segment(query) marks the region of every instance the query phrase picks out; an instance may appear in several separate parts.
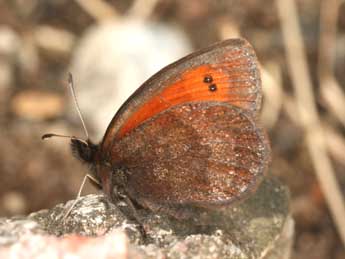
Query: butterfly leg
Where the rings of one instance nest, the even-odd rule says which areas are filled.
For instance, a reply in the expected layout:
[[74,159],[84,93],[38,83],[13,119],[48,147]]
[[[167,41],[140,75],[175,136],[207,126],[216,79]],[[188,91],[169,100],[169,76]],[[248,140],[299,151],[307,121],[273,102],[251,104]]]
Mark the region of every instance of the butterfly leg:
[[183,220],[191,218],[193,215],[194,211],[193,207],[189,206],[185,206],[173,205],[154,203],[146,200],[141,203],[139,203],[143,205],[143,207],[147,208],[156,213],[169,215],[170,216],[174,218],[179,220]]
[[113,189],[111,197],[111,200],[120,210],[128,219],[134,221],[138,228],[144,240],[146,239],[147,235],[142,223],[142,220],[138,213],[137,207],[129,197],[125,189],[122,185],[115,184],[114,186],[113,184]]
[[147,238],[147,234],[144,227],[142,223],[141,217],[139,215],[135,206],[131,200],[127,195],[125,195],[124,200],[128,208],[128,212],[126,215],[127,217],[127,215],[133,219],[137,224],[140,232],[144,240]]
[[99,189],[100,187],[101,186],[99,181],[91,175],[90,174],[86,174],[79,189],[77,196],[72,204],[67,210],[64,214],[62,219],[63,219],[64,222],[68,216],[79,200],[80,196],[81,198],[81,193],[85,184],[85,183],[87,179],[90,180],[91,183]]

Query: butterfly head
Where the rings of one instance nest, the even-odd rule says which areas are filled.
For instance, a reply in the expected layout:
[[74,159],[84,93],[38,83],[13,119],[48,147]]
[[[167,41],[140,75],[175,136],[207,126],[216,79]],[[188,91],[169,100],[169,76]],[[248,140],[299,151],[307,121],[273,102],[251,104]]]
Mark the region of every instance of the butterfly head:
[[71,146],[72,152],[76,158],[77,158],[83,162],[84,162],[91,165],[95,164],[96,158],[96,154],[98,149],[98,145],[94,144],[89,140],[84,141],[84,140],[79,139],[75,138],[71,138]]
[[89,139],[85,140],[80,139],[72,137],[71,140],[71,149],[74,156],[79,160],[88,166],[90,170],[88,174],[87,174],[90,179],[91,177],[91,183],[94,183],[96,187],[101,187],[101,179],[99,178],[99,174],[97,173],[99,166],[97,166],[99,160],[98,157],[99,146],[91,142]]

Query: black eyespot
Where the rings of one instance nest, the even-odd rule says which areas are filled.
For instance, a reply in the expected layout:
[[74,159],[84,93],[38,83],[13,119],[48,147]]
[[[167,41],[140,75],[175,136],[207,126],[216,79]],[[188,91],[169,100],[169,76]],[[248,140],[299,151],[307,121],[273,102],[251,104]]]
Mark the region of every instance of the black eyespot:
[[213,84],[209,85],[209,89],[212,93],[213,92],[217,90],[217,85],[216,84]]
[[204,78],[203,82],[206,83],[212,83],[213,79],[211,75],[206,75]]

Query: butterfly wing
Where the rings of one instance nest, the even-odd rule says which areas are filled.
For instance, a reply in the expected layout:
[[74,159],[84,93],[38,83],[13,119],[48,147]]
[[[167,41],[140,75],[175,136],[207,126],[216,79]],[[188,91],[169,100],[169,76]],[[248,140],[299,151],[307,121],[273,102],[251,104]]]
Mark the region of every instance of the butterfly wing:
[[154,210],[159,203],[172,206],[182,204],[191,204],[202,207],[209,207],[227,204],[241,197],[245,197],[245,194],[255,189],[261,179],[269,160],[269,148],[266,136],[261,128],[257,127],[256,122],[245,112],[240,109],[225,103],[214,101],[207,102],[191,102],[175,106],[151,118],[133,130],[112,146],[111,155],[118,165],[124,165],[129,173],[126,186],[129,196],[136,200],[139,204]]
[[[101,149],[104,151],[110,150],[112,145],[126,134],[149,118],[176,105],[190,101],[202,101],[215,100],[228,103],[241,108],[255,117],[261,105],[261,83],[256,56],[253,49],[249,43],[242,39],[230,39],[216,44],[207,48],[191,54],[172,64],[164,68],[144,83],[124,104],[115,115],[108,127],[102,142]],[[210,89],[216,89],[211,92]]]
[[[114,117],[108,128],[101,144],[100,152],[104,157],[100,159],[107,161],[114,167],[124,168],[128,171],[126,189],[129,196],[140,204],[155,210],[158,204],[192,204],[209,207],[215,205],[228,204],[254,189],[260,181],[269,160],[269,147],[266,136],[261,128],[257,126],[257,114],[261,104],[261,84],[257,61],[253,48],[244,40],[236,39],[222,42],[192,54],[166,67],[147,81],[127,100]],[[103,169],[100,176],[104,181],[108,193],[110,173]]]

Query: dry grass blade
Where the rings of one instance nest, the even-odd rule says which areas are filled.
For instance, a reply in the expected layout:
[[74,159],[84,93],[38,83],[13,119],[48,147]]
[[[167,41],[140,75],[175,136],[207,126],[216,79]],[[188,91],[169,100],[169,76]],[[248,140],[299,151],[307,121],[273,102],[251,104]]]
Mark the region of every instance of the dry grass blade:
[[324,135],[316,107],[310,75],[306,60],[306,56],[302,36],[298,22],[296,4],[294,0],[278,0],[276,1],[286,48],[288,64],[294,87],[297,107],[300,116],[301,124],[305,131],[306,140],[309,152],[311,156],[317,177],[325,197],[343,244],[345,245],[345,210],[344,201],[336,179],[332,165],[326,150],[326,144]]
[[218,20],[217,28],[220,39],[224,40],[230,38],[241,37],[239,27],[237,23],[225,18],[223,18]]
[[88,1],[82,0],[75,0],[83,10],[96,20],[98,22],[102,22],[111,18],[111,19],[115,19],[119,16],[115,9],[109,4],[107,2],[100,0],[86,0]]
[[328,76],[321,76],[320,79],[321,95],[327,106],[327,108],[345,127],[345,94],[341,87],[335,78],[331,75],[326,75]]
[[339,0],[331,0],[327,1],[320,1],[320,32],[318,73],[321,91],[321,94],[330,112],[345,126],[345,95],[339,84],[335,78],[333,73],[334,73],[337,26],[339,4]]
[[325,135],[327,142],[328,149],[333,159],[334,159],[339,163],[345,166],[345,141],[342,135],[338,132],[330,127],[324,126],[325,131]]
[[273,128],[278,120],[283,104],[283,94],[281,74],[281,67],[277,63],[273,62],[272,63],[268,63],[264,65],[261,69],[262,73],[262,85],[263,93],[265,97],[262,111],[261,120],[264,124],[266,128]]
[[145,20],[146,19],[151,16],[155,7],[159,1],[160,0],[136,0],[132,5],[128,13],[129,16]]

